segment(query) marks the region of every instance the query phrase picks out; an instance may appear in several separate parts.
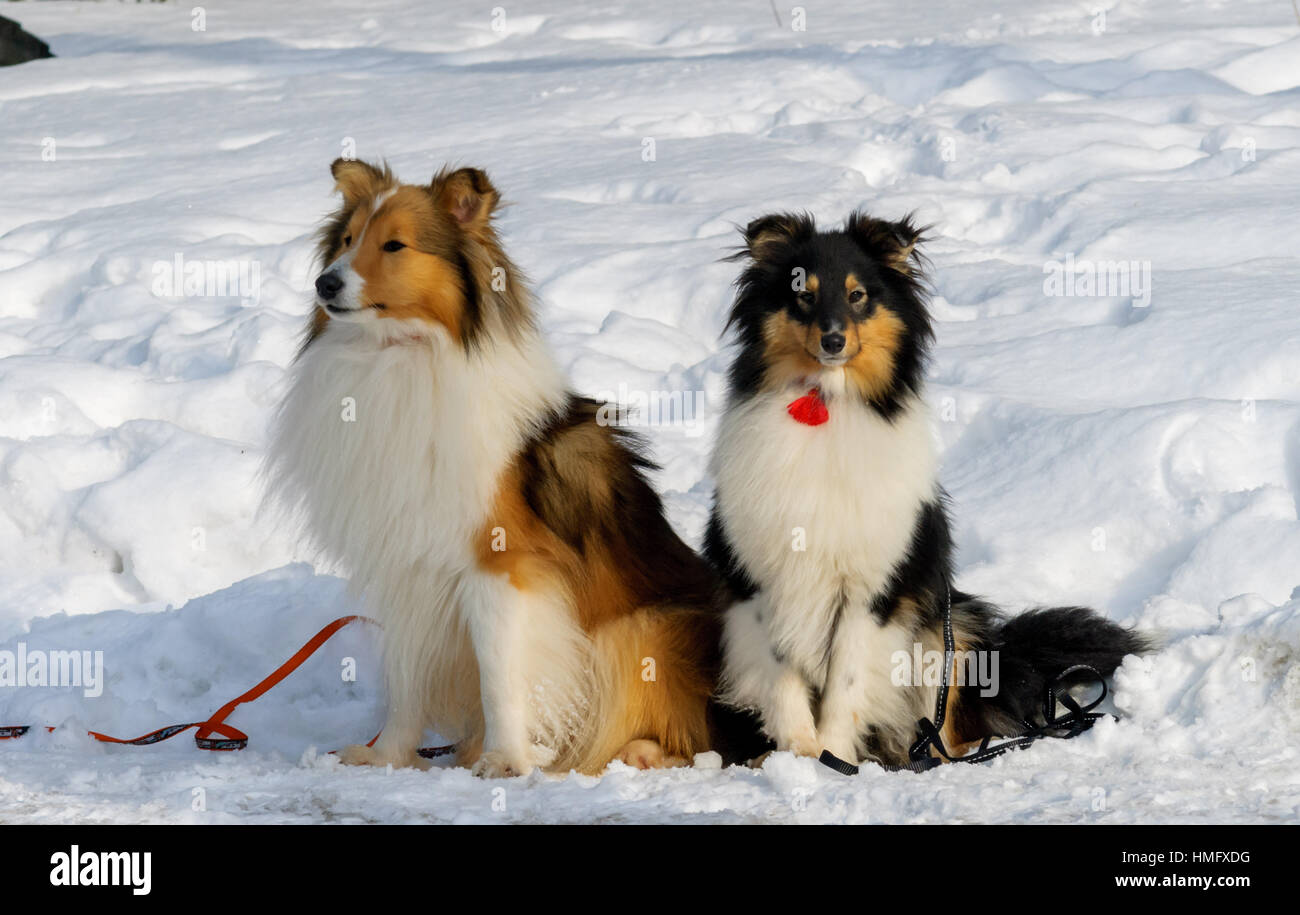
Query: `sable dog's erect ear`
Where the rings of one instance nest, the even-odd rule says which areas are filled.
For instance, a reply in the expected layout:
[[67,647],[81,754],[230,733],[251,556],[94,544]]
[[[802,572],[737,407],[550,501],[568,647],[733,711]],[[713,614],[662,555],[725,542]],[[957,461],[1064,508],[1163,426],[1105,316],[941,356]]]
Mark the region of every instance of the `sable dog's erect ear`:
[[450,172],[441,172],[435,176],[431,184],[431,190],[439,205],[451,214],[456,221],[469,232],[478,234],[486,229],[499,201],[499,195],[484,171],[476,168],[461,168]]
[[862,211],[857,211],[848,218],[845,231],[867,253],[900,273],[912,275],[921,256],[916,247],[924,241],[928,226],[918,226],[911,214],[896,222],[892,222],[871,217]]
[[378,192],[380,188],[392,182],[392,175],[387,166],[381,169],[360,160],[338,158],[331,165],[331,173],[335,180],[335,189],[342,194],[346,206],[350,207]]
[[816,231],[814,223],[810,216],[788,213],[777,213],[760,217],[751,221],[743,231],[746,246],[733,257],[737,258],[750,257],[757,261],[764,260],[781,248],[795,241],[809,237]]

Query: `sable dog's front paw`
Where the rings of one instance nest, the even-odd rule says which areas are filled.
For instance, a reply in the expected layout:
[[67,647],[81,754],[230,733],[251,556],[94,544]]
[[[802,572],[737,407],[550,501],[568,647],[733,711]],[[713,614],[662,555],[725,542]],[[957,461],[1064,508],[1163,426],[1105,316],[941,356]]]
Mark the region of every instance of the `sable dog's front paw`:
[[473,765],[471,771],[473,775],[484,778],[503,778],[527,775],[532,771],[533,766],[530,761],[513,757],[501,751],[489,751],[483,753]]
[[428,762],[422,759],[413,751],[402,754],[383,753],[373,747],[361,745],[351,745],[337,752],[337,756],[346,765],[384,767],[391,765],[395,768],[415,767],[424,769],[429,767]]
[[338,751],[336,755],[345,765],[358,766],[369,766],[378,765],[378,755],[372,747],[361,745],[350,745]]
[[666,755],[661,745],[657,740],[643,739],[630,740],[613,758],[633,768],[641,770],[689,766],[690,762],[683,758]]

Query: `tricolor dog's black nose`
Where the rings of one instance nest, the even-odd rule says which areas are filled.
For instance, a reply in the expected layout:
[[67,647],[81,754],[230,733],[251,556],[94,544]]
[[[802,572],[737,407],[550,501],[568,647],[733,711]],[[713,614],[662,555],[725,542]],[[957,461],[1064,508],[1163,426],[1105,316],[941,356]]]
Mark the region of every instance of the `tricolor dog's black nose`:
[[335,273],[324,273],[316,279],[315,287],[318,294],[322,300],[329,301],[335,298],[343,287],[344,284],[341,278]]
[[829,355],[835,355],[841,352],[845,345],[845,336],[837,332],[827,333],[822,335],[820,343],[822,350]]

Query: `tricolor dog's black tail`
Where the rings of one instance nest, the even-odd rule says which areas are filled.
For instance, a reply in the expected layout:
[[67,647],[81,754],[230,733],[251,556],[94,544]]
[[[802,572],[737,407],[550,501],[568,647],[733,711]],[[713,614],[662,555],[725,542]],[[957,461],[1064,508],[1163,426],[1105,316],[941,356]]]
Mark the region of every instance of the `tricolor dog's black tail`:
[[978,599],[955,593],[953,601],[954,628],[974,636],[967,642],[997,653],[998,682],[993,690],[969,683],[960,687],[960,697],[955,711],[954,731],[967,741],[988,735],[1011,737],[1044,724],[1043,705],[1048,687],[1054,684],[1065,688],[1094,678],[1083,672],[1061,679],[1063,672],[1082,664],[1108,679],[1127,655],[1148,653],[1155,645],[1150,638],[1114,623],[1092,609],[1081,607],[1038,608],[1008,618]]

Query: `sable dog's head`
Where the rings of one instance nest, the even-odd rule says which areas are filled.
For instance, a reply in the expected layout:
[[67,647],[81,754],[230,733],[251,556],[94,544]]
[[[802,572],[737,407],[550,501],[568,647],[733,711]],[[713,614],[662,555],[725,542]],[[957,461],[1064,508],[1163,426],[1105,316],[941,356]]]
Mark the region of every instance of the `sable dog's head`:
[[[742,349],[730,372],[733,392],[738,395],[812,384],[856,395],[888,418],[899,409],[903,396],[919,389],[926,350],[932,333],[925,302],[918,245],[924,232],[908,218],[891,223],[855,212],[840,231],[818,231],[810,215],[772,214],[752,221],[744,230],[745,246],[735,257],[750,262],[738,281],[738,294],[727,324],[737,330]],[[831,374],[842,373],[842,384],[829,384]]]
[[358,160],[337,159],[330,168],[343,204],[322,230],[318,252],[324,268],[315,281],[317,307],[308,344],[332,320],[371,325],[381,332],[401,326],[402,332],[418,334],[441,330],[468,350],[480,342],[484,334],[513,331],[530,322],[530,313],[515,270],[501,251],[491,220],[500,198],[484,171],[473,168],[441,171],[426,185],[399,184],[387,167],[380,168]]

